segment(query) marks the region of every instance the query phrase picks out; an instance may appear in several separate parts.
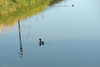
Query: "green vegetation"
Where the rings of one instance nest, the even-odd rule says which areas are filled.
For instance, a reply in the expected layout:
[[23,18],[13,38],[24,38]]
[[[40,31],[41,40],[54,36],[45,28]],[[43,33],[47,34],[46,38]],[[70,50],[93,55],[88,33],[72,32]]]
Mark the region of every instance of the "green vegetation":
[[[0,6],[0,12],[1,13],[2,13],[0,16],[0,27],[1,25],[6,26],[10,25],[11,26],[19,20],[27,19],[27,18],[39,13],[39,12],[44,11],[44,10],[48,5],[52,5],[54,2],[54,4],[59,2],[60,1],[62,0],[28,0],[30,1],[24,0],[7,0],[3,1],[5,0],[0,0],[0,5],[1,5],[2,2],[2,10]],[[10,6],[9,8],[8,6],[9,4]],[[6,4],[4,5],[4,2]],[[6,6],[7,7],[3,7],[5,6]],[[21,7],[22,6],[24,7]],[[7,10],[9,11],[6,11]]]
[[31,5],[33,5],[33,6],[37,4],[40,5],[44,4],[50,1],[51,0],[0,0],[0,14],[3,14],[11,12],[17,11],[19,8],[24,7]]
[[[4,25],[13,25],[16,21],[18,21],[19,19],[21,20],[26,18],[32,16],[40,12],[40,11],[43,11],[46,6],[48,6],[51,0],[46,0],[44,1],[44,0],[42,0],[34,4],[31,4],[31,5],[27,5],[28,6],[22,7],[21,8],[19,7],[19,8],[14,9],[16,7],[12,8],[13,9],[16,10],[16,11],[13,12],[13,10],[11,11],[11,9],[9,8],[9,11],[6,11],[7,10],[7,8],[5,8],[6,10],[3,9],[1,9],[2,10],[2,12],[6,12],[6,14],[2,14],[0,15],[0,24],[4,24]],[[25,1],[26,2],[26,0]],[[23,4],[23,5],[25,5]],[[16,0],[17,1],[17,0]],[[20,0],[19,1],[20,1]],[[23,0],[22,0],[23,1]],[[31,1],[31,0],[30,0]],[[2,1],[3,2],[3,1]],[[1,2],[0,2],[1,3]],[[31,2],[32,3],[32,2]],[[27,4],[27,3],[26,4]],[[8,13],[7,13],[8,12]]]

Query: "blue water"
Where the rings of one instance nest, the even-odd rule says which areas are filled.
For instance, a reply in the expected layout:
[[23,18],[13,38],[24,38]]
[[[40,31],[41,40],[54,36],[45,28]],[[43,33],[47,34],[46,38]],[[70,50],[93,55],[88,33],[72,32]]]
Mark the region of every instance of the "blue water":
[[[87,0],[82,0],[78,1],[74,0],[66,0],[52,6],[48,6],[44,11],[36,15],[23,20],[21,20],[19,21],[20,25],[20,29],[19,31],[19,26],[17,21],[13,26],[7,26],[6,29],[4,28],[1,29],[0,42],[0,67],[100,67],[100,17],[99,0],[91,0],[93,1]],[[44,45],[39,46],[39,38],[40,38],[45,42]],[[70,6],[74,3],[75,7]],[[66,6],[66,7],[64,6],[65,4]],[[19,33],[20,31],[20,35]]]

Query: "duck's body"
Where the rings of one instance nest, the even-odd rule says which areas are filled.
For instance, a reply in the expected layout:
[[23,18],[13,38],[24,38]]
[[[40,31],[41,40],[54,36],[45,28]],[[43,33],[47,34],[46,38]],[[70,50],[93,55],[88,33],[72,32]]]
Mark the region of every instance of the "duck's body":
[[41,39],[39,39],[39,46],[44,45],[44,41],[41,41]]

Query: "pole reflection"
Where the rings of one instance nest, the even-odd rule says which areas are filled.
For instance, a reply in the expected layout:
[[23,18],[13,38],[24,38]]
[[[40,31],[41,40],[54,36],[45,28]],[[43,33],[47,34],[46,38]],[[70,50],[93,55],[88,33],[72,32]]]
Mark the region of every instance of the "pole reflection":
[[0,36],[1,34],[2,27],[0,25]]
[[23,55],[23,50],[22,45],[21,34],[21,29],[20,24],[20,20],[18,20],[18,26],[19,38],[19,42],[20,48],[20,52],[19,53],[21,58]]

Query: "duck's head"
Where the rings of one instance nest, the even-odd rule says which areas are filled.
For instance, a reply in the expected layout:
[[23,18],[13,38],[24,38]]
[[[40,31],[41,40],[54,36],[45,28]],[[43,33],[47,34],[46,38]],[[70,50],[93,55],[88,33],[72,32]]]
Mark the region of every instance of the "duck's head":
[[39,40],[41,41],[41,37]]

